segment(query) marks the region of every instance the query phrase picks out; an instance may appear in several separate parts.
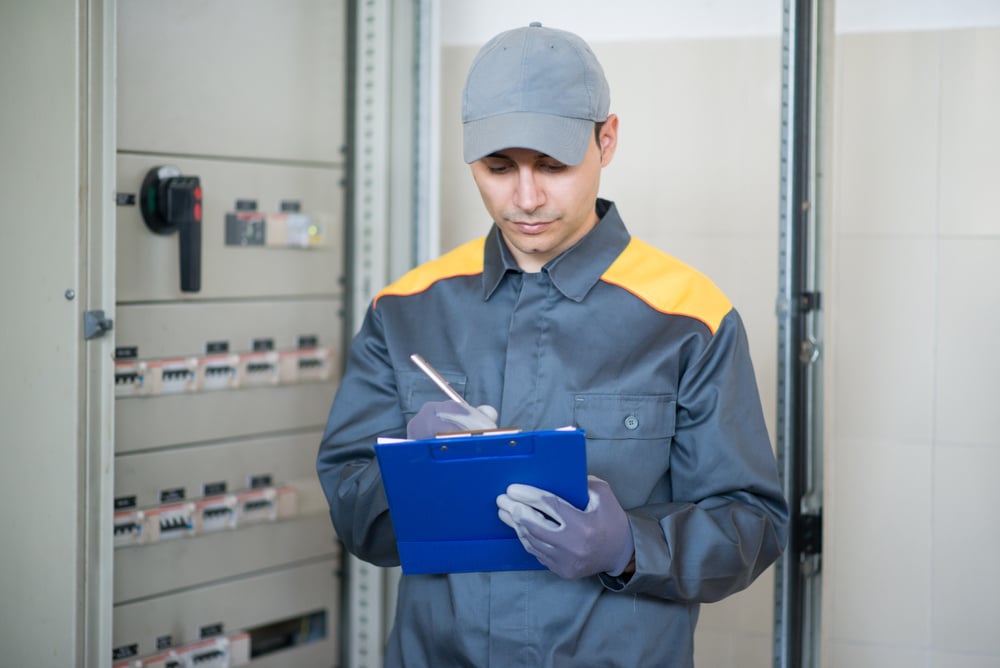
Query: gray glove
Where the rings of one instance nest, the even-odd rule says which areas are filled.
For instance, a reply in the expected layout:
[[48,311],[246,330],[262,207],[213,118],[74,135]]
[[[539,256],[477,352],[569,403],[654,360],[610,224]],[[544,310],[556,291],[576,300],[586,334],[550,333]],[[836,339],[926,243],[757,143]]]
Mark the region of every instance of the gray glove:
[[471,411],[454,401],[447,400],[439,402],[426,402],[420,410],[407,424],[407,438],[418,440],[434,438],[438,433],[468,430],[496,429],[497,410],[488,405],[483,405]]
[[554,573],[566,579],[577,579],[602,573],[617,577],[625,570],[634,553],[634,541],[629,520],[607,482],[594,476],[588,476],[589,503],[584,510],[580,510],[558,496],[536,487],[520,484],[509,485],[506,492],[497,498],[499,519],[514,529],[524,548]]

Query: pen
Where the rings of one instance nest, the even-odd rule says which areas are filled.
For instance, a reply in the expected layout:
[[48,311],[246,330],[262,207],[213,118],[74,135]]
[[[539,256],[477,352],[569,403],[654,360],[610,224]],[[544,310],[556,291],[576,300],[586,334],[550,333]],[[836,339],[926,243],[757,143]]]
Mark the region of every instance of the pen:
[[430,378],[449,398],[458,403],[468,410],[481,413],[478,409],[470,405],[423,357],[415,353],[410,355],[410,358],[422,372]]

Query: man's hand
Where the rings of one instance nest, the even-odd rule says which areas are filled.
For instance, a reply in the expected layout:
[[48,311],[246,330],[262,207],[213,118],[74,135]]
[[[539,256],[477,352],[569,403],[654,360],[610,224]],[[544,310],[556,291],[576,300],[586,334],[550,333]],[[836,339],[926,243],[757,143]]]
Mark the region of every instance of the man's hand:
[[455,431],[492,429],[496,429],[497,410],[488,405],[479,406],[476,410],[470,411],[455,401],[448,400],[439,402],[428,402],[423,405],[420,410],[407,424],[407,438],[418,440],[436,437],[438,433]]
[[588,476],[589,503],[584,510],[580,510],[556,495],[532,486],[517,484],[509,485],[506,492],[497,498],[500,520],[514,529],[526,550],[557,575],[567,579],[576,579],[603,573],[616,577],[624,572],[635,552],[630,522],[607,482],[594,476]]

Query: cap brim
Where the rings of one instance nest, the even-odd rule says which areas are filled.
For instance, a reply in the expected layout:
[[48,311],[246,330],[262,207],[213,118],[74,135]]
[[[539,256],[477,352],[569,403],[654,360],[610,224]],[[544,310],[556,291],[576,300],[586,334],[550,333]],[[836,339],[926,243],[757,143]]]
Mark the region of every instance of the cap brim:
[[524,148],[539,151],[567,165],[576,165],[583,161],[594,131],[594,121],[527,112],[515,112],[465,122],[463,126],[464,136],[464,158],[467,163],[471,163],[496,152],[511,148]]

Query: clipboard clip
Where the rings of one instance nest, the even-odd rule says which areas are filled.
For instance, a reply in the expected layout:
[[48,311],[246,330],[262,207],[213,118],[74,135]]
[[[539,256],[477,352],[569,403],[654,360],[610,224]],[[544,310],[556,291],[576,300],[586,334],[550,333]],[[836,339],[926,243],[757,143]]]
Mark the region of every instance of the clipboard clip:
[[518,428],[499,427],[494,429],[470,430],[465,430],[449,432],[440,432],[434,438],[441,439],[456,438],[478,436],[496,436],[521,433],[522,429]]
[[444,439],[429,446],[429,456],[435,460],[458,460],[493,459],[523,456],[531,456],[535,450],[534,440],[530,435],[526,437],[496,438],[482,438],[478,436],[474,436],[453,444]]

